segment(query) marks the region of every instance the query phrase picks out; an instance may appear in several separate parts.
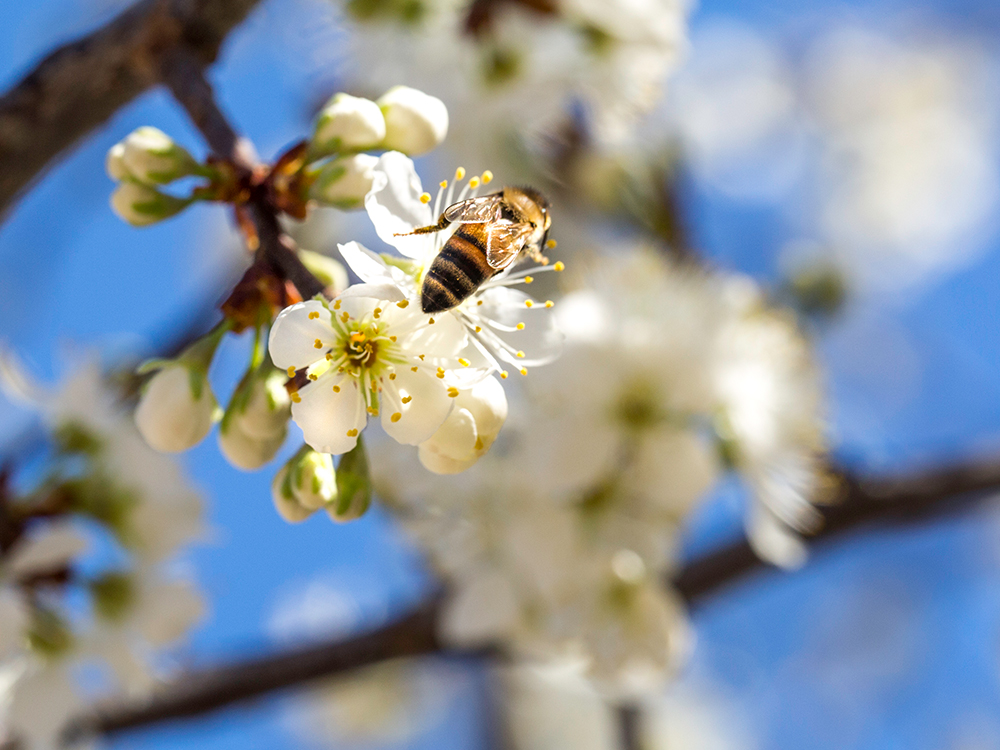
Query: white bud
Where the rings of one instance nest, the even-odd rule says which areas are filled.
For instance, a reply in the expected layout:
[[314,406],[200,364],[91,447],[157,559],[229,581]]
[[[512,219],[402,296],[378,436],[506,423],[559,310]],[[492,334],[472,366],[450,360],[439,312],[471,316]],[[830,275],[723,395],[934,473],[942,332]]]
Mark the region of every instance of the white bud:
[[324,507],[337,498],[336,475],[331,455],[308,450],[293,467],[293,490],[300,504],[307,509],[314,510]]
[[290,417],[290,396],[284,387],[285,373],[269,368],[262,371],[254,370],[243,379],[232,396],[220,426],[219,437],[220,448],[229,462],[238,468],[249,470],[257,469],[272,460],[284,442]]
[[201,441],[208,434],[218,414],[218,406],[204,372],[179,362],[169,364],[154,375],[144,390],[135,413],[135,421],[142,436],[151,447],[162,452],[179,452],[189,449]]
[[386,149],[399,151],[412,156],[429,152],[442,143],[447,134],[449,121],[447,108],[441,100],[418,90],[404,86],[396,86],[385,93],[378,101],[386,122],[386,134],[383,145]]
[[108,176],[114,180],[120,182],[130,178],[131,176],[126,167],[124,161],[124,155],[125,147],[123,143],[119,142],[109,149],[106,159],[105,166]]
[[343,150],[362,150],[374,147],[381,143],[386,134],[386,122],[378,105],[370,100],[342,93],[338,93],[325,105],[318,118],[312,146],[316,152],[323,155],[330,154]]
[[285,434],[269,438],[256,438],[247,434],[238,422],[233,422],[219,429],[219,444],[221,451],[230,464],[242,470],[251,471],[258,469],[271,461],[280,449],[284,442]]
[[466,470],[476,463],[489,449],[499,433],[507,417],[508,405],[503,387],[495,377],[490,377],[467,390],[460,391],[449,416],[433,436],[419,446],[418,452],[421,463],[429,470],[438,474],[455,474]]
[[289,465],[282,467],[276,475],[272,483],[272,497],[276,510],[283,519],[290,523],[299,523],[307,519],[315,511],[306,509],[300,504],[291,487],[289,479]]
[[378,157],[366,153],[335,159],[324,167],[310,189],[310,196],[321,202],[344,209],[359,208],[363,207],[364,200],[372,185],[375,167],[379,161]]
[[166,134],[154,127],[145,126],[137,129],[123,140],[122,162],[128,173],[135,179],[145,183],[153,183],[166,184],[182,177],[194,174],[198,168],[198,164],[186,150],[178,145]]
[[121,183],[112,194],[110,202],[112,208],[119,217],[131,225],[139,227],[151,225],[176,214],[185,208],[189,202],[160,192],[154,188],[135,182],[127,181]]

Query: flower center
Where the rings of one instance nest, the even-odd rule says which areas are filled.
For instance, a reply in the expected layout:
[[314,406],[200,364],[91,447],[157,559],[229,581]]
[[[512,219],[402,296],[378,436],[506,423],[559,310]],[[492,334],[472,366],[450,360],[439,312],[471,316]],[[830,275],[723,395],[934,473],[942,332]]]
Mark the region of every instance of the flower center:
[[358,367],[370,367],[376,360],[378,356],[378,341],[370,337],[364,332],[356,331],[348,336],[344,350],[344,354],[352,364]]

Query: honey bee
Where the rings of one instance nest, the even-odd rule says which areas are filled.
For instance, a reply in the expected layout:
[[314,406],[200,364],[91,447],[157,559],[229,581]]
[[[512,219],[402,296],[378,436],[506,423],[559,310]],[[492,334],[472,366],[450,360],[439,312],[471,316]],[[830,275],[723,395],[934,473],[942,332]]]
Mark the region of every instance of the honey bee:
[[470,296],[487,280],[512,264],[523,252],[539,263],[549,262],[541,253],[551,222],[548,200],[534,189],[527,187],[505,187],[500,192],[457,202],[444,210],[436,224],[418,228],[406,234],[422,234],[442,231],[452,224],[459,225],[445,243],[425,274],[421,289],[421,305],[424,313],[435,313],[454,308]]

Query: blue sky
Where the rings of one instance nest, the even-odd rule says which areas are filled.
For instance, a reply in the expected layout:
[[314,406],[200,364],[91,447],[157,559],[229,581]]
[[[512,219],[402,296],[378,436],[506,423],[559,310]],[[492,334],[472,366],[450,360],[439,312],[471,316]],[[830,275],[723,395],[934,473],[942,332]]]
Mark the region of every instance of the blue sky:
[[[924,527],[881,533],[869,531],[819,546],[808,566],[794,575],[765,574],[727,590],[694,613],[699,646],[685,680],[715,685],[733,710],[748,718],[761,748],[951,748],[971,737],[991,747],[1000,743],[1000,544],[997,512],[987,509]],[[221,212],[209,206],[144,231],[127,228],[106,207],[112,185],[102,172],[106,149],[138,125],[155,124],[198,153],[205,151],[196,133],[167,96],[153,91],[123,111],[40,181],[0,228],[0,337],[10,343],[43,379],[57,376],[66,344],[97,348],[108,357],[127,351],[147,351],[218,296],[243,257]],[[837,453],[851,465],[875,469],[907,466],[1000,446],[1000,241],[973,264],[926,285],[904,299],[863,298],[816,332],[818,351],[826,370]],[[266,473],[244,475],[225,464],[212,437],[182,459],[211,497],[212,541],[190,555],[213,612],[180,655],[181,662],[204,663],[304,638],[378,622],[407,607],[429,584],[412,551],[378,510],[353,525],[335,526],[320,517],[293,528],[277,519],[266,493]],[[212,74],[224,107],[267,156],[304,132],[318,74],[295,56],[312,42],[297,24],[320,3],[268,0],[232,38]],[[704,1],[692,16],[695,30],[722,18],[739,18],[793,47],[836,18],[876,25],[919,17],[994,44],[1000,31],[1000,7],[990,0],[817,2]],[[694,237],[716,263],[772,283],[778,278],[777,248],[790,238],[787,223],[776,207],[735,202],[692,180],[684,198]],[[6,87],[51,46],[85,31],[123,6],[119,1],[41,0],[0,6],[0,86]],[[120,740],[121,747],[293,748],[304,742],[287,728],[287,698],[281,696],[185,725],[167,726]],[[440,724],[421,737],[419,747],[482,747],[483,681],[475,665],[459,665],[461,685]],[[691,548],[704,549],[736,529],[740,498],[731,488],[720,491],[691,529]],[[320,602],[344,595],[354,602],[349,618],[337,607],[317,608],[312,621],[280,625],[274,613],[310,594]],[[239,375],[247,342],[227,341],[213,373],[223,397]],[[0,438],[8,440],[26,426],[26,416],[5,403],[0,410]]]

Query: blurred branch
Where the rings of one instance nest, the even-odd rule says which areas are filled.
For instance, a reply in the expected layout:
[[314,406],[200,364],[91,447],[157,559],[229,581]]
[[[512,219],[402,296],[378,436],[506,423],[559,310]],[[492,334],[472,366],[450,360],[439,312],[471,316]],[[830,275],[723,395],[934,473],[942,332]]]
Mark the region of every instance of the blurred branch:
[[227,34],[246,17],[260,0],[142,0],[93,33],[66,45],[49,54],[24,78],[0,98],[0,214],[11,205],[21,191],[58,156],[158,81],[163,57],[181,48],[205,65],[214,61]]
[[[996,456],[962,461],[934,469],[911,472],[880,478],[858,479],[844,473],[840,475],[841,491],[838,501],[822,509],[823,525],[813,538],[817,541],[836,536],[848,530],[874,524],[895,524],[924,522],[964,508],[991,493],[1000,492],[1000,459]],[[686,600],[692,602],[742,578],[753,571],[770,567],[756,556],[746,539],[726,546],[693,561],[684,567],[674,583]]]
[[[381,629],[346,640],[336,640],[297,650],[184,675],[146,703],[105,709],[75,722],[69,730],[74,737],[112,733],[168,720],[197,715],[281,689],[392,658],[434,653],[444,649],[436,634],[441,601],[437,597],[408,616]],[[921,522],[967,507],[986,493],[1000,491],[1000,456],[891,477],[854,480],[843,474],[842,504],[824,509],[826,525],[814,538],[825,539],[865,525]],[[727,585],[737,582],[749,573],[768,567],[756,558],[747,542],[738,543],[701,557],[684,567],[674,584],[692,606]],[[628,707],[620,711],[622,740],[638,743],[638,716]],[[633,750],[638,744],[624,744],[623,749]],[[495,654],[499,651],[483,650],[482,655]]]
[[[161,70],[164,82],[187,113],[217,156],[232,162],[236,167],[250,174],[258,168],[257,159],[253,148],[248,141],[237,134],[217,104],[210,84],[205,77],[201,60],[187,49],[179,48],[164,56]],[[266,262],[278,271],[283,278],[292,282],[305,300],[323,293],[325,285],[306,268],[297,255],[294,243],[281,228],[276,212],[269,202],[265,189],[256,189],[251,193],[248,207],[258,238],[257,262]]]
[[640,750],[643,746],[641,739],[641,710],[638,706],[631,704],[623,704],[614,709],[619,733],[619,750]]

